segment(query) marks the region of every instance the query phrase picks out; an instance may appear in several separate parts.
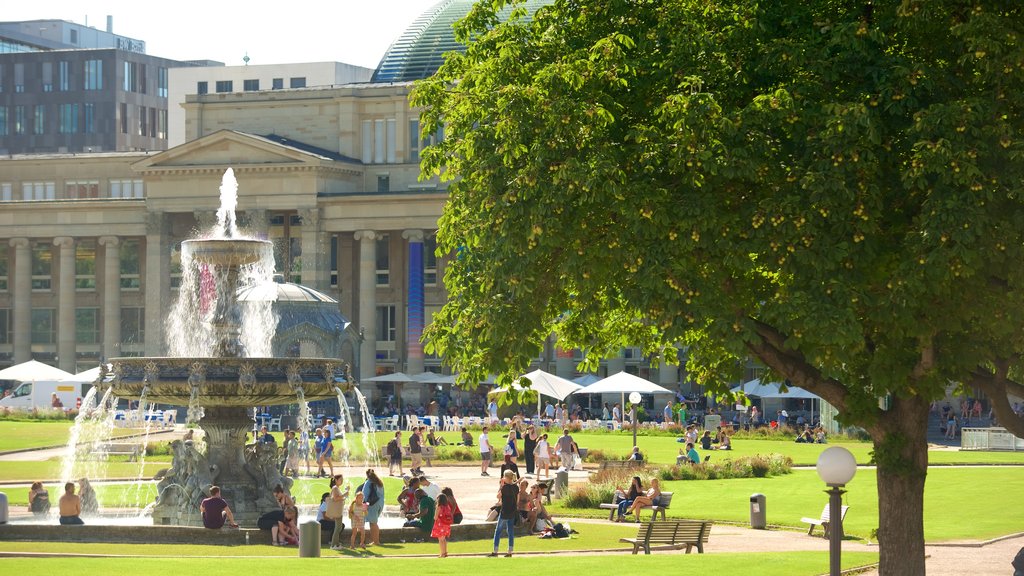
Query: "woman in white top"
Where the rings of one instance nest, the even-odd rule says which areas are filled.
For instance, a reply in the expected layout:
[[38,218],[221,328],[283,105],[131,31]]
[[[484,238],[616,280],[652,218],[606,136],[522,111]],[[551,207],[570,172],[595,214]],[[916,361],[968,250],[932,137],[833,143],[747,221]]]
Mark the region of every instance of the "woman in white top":
[[543,469],[545,479],[550,477],[550,447],[547,440],[548,434],[544,434],[539,437],[534,451],[537,475],[540,479],[540,473]]

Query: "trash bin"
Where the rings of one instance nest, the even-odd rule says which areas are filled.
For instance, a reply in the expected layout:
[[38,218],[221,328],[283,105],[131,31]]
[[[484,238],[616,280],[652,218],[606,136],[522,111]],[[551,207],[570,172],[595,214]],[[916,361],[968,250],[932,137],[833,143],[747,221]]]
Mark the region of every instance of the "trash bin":
[[321,525],[316,520],[311,520],[300,525],[299,552],[299,557],[321,557]]
[[751,528],[758,529],[766,529],[766,517],[765,504],[766,498],[764,494],[756,493],[750,497],[750,520]]
[[564,470],[560,470],[556,472],[554,487],[554,494],[556,498],[562,498],[568,495],[568,472]]
[[9,515],[8,503],[8,499],[6,493],[0,491],[0,524],[7,524]]

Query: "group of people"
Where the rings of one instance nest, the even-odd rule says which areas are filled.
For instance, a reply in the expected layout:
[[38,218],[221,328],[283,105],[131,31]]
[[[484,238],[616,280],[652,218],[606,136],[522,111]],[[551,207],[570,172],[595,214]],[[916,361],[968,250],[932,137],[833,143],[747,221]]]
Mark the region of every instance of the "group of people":
[[[310,455],[318,467],[314,477],[334,477],[334,471],[333,461],[335,454],[334,440],[336,436],[337,430],[333,420],[328,418],[324,421],[324,425],[314,430],[312,447],[310,443],[310,438],[305,430],[298,432],[287,428],[283,433],[284,440],[280,448],[280,461],[282,474],[294,478],[299,476],[300,463],[304,460],[306,473],[310,476]],[[263,425],[255,436],[255,442],[259,444],[277,446],[276,438],[268,430],[267,426]]]
[[530,486],[528,479],[520,479],[513,470],[507,469],[502,472],[497,495],[497,502],[492,508],[487,520],[493,520],[497,522],[493,539],[493,549],[489,556],[498,556],[502,538],[507,535],[508,544],[507,551],[504,556],[511,557],[514,551],[515,527],[524,522],[531,534],[553,529],[555,523],[543,504],[544,488],[539,482]]
[[[537,474],[538,480],[542,470],[545,478],[550,478],[551,459],[558,458],[563,469],[570,470],[581,466],[579,447],[566,428],[553,445],[549,443],[547,433],[540,431],[532,424],[524,427],[516,417],[512,423],[502,448],[503,462],[500,469],[502,474],[507,470],[511,470],[517,478],[520,476],[518,464],[520,456],[524,457],[527,475]],[[497,451],[491,443],[489,435],[490,427],[484,426],[478,438],[478,444],[481,457],[481,476],[489,476],[488,470]],[[519,447],[519,439],[523,442],[521,451]]]
[[[59,511],[59,524],[64,525],[81,525],[85,523],[81,518],[83,514],[93,514],[97,512],[99,507],[96,492],[87,478],[80,478],[77,495],[75,482],[66,482],[64,487],[65,491],[58,501]],[[48,491],[41,481],[36,481],[31,484],[28,496],[28,511],[37,516],[46,516],[51,508]]]
[[463,515],[451,487],[441,487],[435,483],[430,482],[426,475],[404,478],[405,486],[397,499],[400,512],[406,519],[404,526],[418,529],[427,535],[438,540],[440,549],[439,557],[447,557],[447,541],[451,533],[451,526],[462,523]]
[[634,514],[638,522],[640,510],[645,507],[652,506],[659,506],[661,502],[661,496],[660,481],[656,478],[651,479],[649,488],[644,490],[642,480],[639,476],[634,476],[629,488],[616,487],[614,503],[618,505],[616,521],[623,522],[628,514]]

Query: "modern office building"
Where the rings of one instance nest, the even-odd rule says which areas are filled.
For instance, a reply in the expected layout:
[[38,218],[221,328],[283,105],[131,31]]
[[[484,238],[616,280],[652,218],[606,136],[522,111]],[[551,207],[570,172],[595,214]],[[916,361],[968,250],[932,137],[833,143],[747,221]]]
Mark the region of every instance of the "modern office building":
[[64,21],[0,22],[0,154],[55,153],[162,150],[168,147],[168,119],[169,69],[183,64],[177,61],[146,55],[144,42]]
[[[183,73],[184,114],[182,130],[186,141],[165,151],[70,154],[14,154],[0,159],[0,367],[36,358],[70,371],[91,368],[103,357],[165,354],[164,317],[178,291],[180,242],[211,226],[219,203],[218,187],[225,169],[232,168],[238,183],[238,209],[242,230],[275,241],[276,268],[289,281],[308,286],[337,301],[340,313],[362,337],[345,339],[329,351],[309,340],[282,347],[290,353],[313,356],[332,352],[353,363],[361,380],[385,372],[440,370],[441,360],[425,355],[419,339],[424,327],[447,298],[442,282],[446,258],[435,256],[435,232],[448,192],[437,179],[418,180],[420,150],[442,134],[420,137],[418,111],[408,106],[411,79],[278,89],[261,81],[260,90],[193,91],[204,69]],[[670,386],[680,381],[677,366],[653,368],[637,351],[628,349],[601,368],[609,374],[625,369]],[[549,344],[537,365],[567,377],[575,376],[575,353]],[[465,10],[466,0],[448,0],[436,6],[433,21],[445,20],[445,8]],[[406,59],[421,61],[414,34],[407,33]],[[380,65],[402,68],[395,44]],[[435,70],[428,66],[419,73],[429,75]]]

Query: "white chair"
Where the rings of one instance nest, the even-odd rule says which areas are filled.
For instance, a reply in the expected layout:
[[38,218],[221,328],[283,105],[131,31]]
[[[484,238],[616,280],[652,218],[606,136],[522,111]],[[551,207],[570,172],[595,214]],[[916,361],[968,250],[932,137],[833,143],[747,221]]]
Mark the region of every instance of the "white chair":
[[406,430],[412,431],[411,430],[416,427],[419,427],[420,423],[418,416],[414,414],[406,415]]
[[270,421],[268,428],[269,431],[281,431],[281,417],[272,417]]
[[389,431],[397,431],[401,428],[399,424],[400,416],[398,415],[394,415],[387,419],[388,421],[385,428]]

